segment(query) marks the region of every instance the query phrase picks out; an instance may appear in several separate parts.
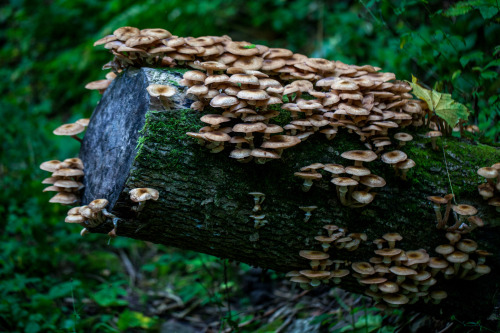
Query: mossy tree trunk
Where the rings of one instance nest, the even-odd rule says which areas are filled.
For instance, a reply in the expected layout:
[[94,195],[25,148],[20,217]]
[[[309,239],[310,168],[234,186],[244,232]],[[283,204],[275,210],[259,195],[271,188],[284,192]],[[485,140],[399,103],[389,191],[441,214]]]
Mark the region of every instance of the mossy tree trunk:
[[[418,165],[409,172],[407,182],[395,176],[394,169],[378,160],[365,165],[375,174],[382,176],[388,182],[384,188],[374,190],[377,194],[372,204],[357,209],[342,206],[337,198],[334,186],[326,175],[306,193],[301,190],[302,181],[292,175],[302,167],[317,162],[353,165],[339,155],[346,150],[365,149],[357,136],[342,132],[331,142],[318,134],[284,153],[281,159],[261,165],[254,163],[241,164],[228,157],[229,149],[215,155],[184,134],[205,126],[199,120],[201,113],[188,108],[191,102],[178,82],[182,76],[182,70],[143,69],[129,70],[115,80],[105,93],[93,115],[82,145],[81,156],[85,165],[85,187],[82,203],[86,204],[97,197],[110,200],[109,210],[119,218],[117,235],[198,251],[281,272],[307,268],[309,262],[298,256],[301,249],[322,249],[314,237],[320,233],[324,224],[334,224],[346,228],[351,232],[365,232],[369,239],[354,252],[330,250],[331,258],[352,261],[368,261],[376,247],[370,242],[388,232],[399,232],[404,238],[397,246],[405,250],[426,249],[431,256],[436,256],[434,249],[437,245],[447,243],[444,232],[436,229],[434,212],[426,196],[450,194],[450,185],[442,151],[433,151],[422,133],[412,132],[416,139],[402,148]],[[444,143],[449,175],[458,202],[475,205],[487,226],[466,237],[475,239],[481,248],[496,254],[486,261],[492,268],[492,273],[474,281],[440,279],[434,290],[447,290],[449,297],[439,305],[416,303],[413,308],[439,315],[471,319],[487,318],[497,311],[500,261],[500,215],[477,194],[477,185],[483,181],[476,173],[477,168],[500,161],[499,150],[492,147],[450,138],[439,143],[440,148]],[[129,199],[128,190],[141,187],[156,188],[160,193],[159,201],[148,201],[139,214],[130,208],[136,204]],[[175,85],[179,92],[166,108],[159,100],[149,97],[145,87],[154,83]],[[267,194],[261,209],[269,224],[257,230],[251,217],[254,199],[247,192],[258,191]],[[360,293],[366,289],[349,276],[340,287]],[[309,222],[304,223],[304,213],[298,206],[318,205]],[[113,227],[110,220],[90,231],[107,234]],[[284,112],[277,122],[283,124],[289,120]]]

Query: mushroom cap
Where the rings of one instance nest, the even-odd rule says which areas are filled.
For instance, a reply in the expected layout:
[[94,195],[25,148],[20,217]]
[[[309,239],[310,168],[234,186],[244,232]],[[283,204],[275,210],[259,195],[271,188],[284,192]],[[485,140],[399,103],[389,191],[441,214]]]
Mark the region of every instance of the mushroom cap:
[[249,74],[241,73],[243,74],[232,74],[228,81],[237,84],[244,84],[251,85],[260,86],[260,82],[258,78],[256,76]]
[[429,255],[425,252],[421,251],[407,251],[406,254],[407,260],[405,264],[405,265],[410,266],[414,264],[428,263],[429,259]]
[[300,274],[310,279],[319,280],[321,280],[326,279],[330,277],[330,272],[328,271],[322,271],[306,270],[302,270],[301,269]]
[[[61,161],[57,160],[49,160],[51,161],[46,161],[41,164],[40,165],[40,169],[46,171],[50,172],[54,172],[58,170],[61,163]],[[49,182],[48,184],[50,184]]]
[[75,122],[85,127],[87,127],[89,125],[90,119],[88,118],[83,118],[79,119]]
[[393,274],[401,276],[406,276],[415,275],[418,273],[414,270],[406,267],[396,266],[391,266],[389,269]]
[[77,196],[75,194],[67,192],[61,192],[59,193],[58,193],[49,200],[50,203],[71,204],[77,202],[78,200]]
[[159,197],[159,193],[156,189],[148,188],[136,188],[129,191],[130,199],[135,202],[139,202],[149,200],[154,200],[156,201]]
[[68,136],[72,136],[80,133],[84,131],[85,127],[77,123],[69,123],[71,124],[66,124],[62,125],[54,130],[53,133],[56,135]]
[[85,85],[85,88],[91,90],[101,90],[105,89],[110,85],[112,81],[111,80],[103,79],[104,80],[99,80],[90,82]]
[[264,90],[258,89],[244,89],[246,90],[241,90],[237,93],[237,97],[241,99],[248,100],[265,100],[270,98],[270,97]]
[[352,194],[352,198],[356,200],[358,202],[363,204],[367,204],[373,201],[374,197],[374,194],[364,191],[354,191]]
[[78,215],[69,215],[65,217],[65,222],[68,223],[82,223],[86,221],[86,218],[82,216],[77,214]]
[[439,204],[445,204],[449,201],[444,198],[437,196],[428,196],[427,199],[434,203]]
[[53,186],[65,188],[70,188],[74,189],[75,188],[79,188],[82,184],[73,180],[61,179],[54,182]]
[[318,208],[317,206],[300,206],[299,209],[303,210],[305,212],[311,212]]
[[140,34],[140,30],[138,28],[127,26],[119,28],[115,30],[114,29],[113,35],[117,37],[121,40],[124,41],[133,36],[136,36]]
[[405,170],[413,168],[417,164],[413,160],[408,158],[408,159],[405,160],[397,163],[396,166],[398,169]]
[[351,178],[345,177],[336,177],[331,180],[332,183],[338,186],[354,186],[358,184],[358,181],[355,180]]
[[340,110],[344,110],[348,115],[355,116],[368,116],[370,113],[371,112],[361,107],[359,107],[342,103],[338,106]]
[[238,100],[237,98],[232,96],[228,96],[227,94],[219,94],[210,101],[210,105],[213,107],[218,107],[227,108],[233,105],[234,105],[238,104]]
[[259,158],[278,159],[280,158],[279,154],[276,153],[272,151],[268,151],[263,149],[253,149],[251,152],[251,156],[253,156]]
[[430,293],[430,297],[436,300],[441,300],[447,298],[447,293],[444,291],[433,291]]
[[321,177],[323,176],[319,173],[313,172],[314,173],[308,172],[295,172],[294,175],[303,179],[308,180],[315,180],[323,178]]
[[227,66],[222,63],[215,61],[205,61],[207,62],[203,62],[199,65],[203,68],[209,70],[214,70],[218,71],[227,69]]
[[345,172],[345,170],[343,166],[339,164],[325,164],[323,170],[329,172],[333,174],[341,174]]
[[478,175],[488,179],[496,178],[498,175],[498,170],[492,167],[482,167],[477,171]]
[[270,138],[270,140],[264,142],[261,146],[262,148],[277,149],[283,149],[292,147],[300,143],[301,142],[298,138],[294,136],[282,135],[275,135]]
[[352,91],[357,90],[360,88],[359,87],[355,82],[354,80],[345,78],[335,78],[332,82],[331,87],[333,90]]
[[399,141],[406,142],[413,140],[413,136],[407,133],[401,132],[400,133],[396,133],[394,136],[395,139]]
[[372,175],[363,176],[361,177],[359,182],[364,185],[370,187],[382,187],[386,185],[386,181],[381,177],[376,175],[370,174]]
[[475,272],[479,274],[489,274],[491,272],[491,268],[489,266],[482,264],[478,265],[477,265],[475,269]]
[[407,159],[407,155],[403,152],[398,150],[393,150],[395,151],[388,152],[382,155],[381,158],[384,163],[391,164],[395,164],[399,162],[401,162]]
[[157,97],[163,96],[166,97],[170,97],[176,94],[177,90],[176,91],[175,87],[169,85],[151,84],[146,88],[150,96]]
[[370,277],[361,279],[359,282],[363,284],[369,284],[367,285],[376,284],[381,284],[387,281],[387,278],[382,277],[378,276],[379,277]]
[[203,116],[199,119],[203,122],[212,125],[218,125],[224,122],[227,122],[231,120],[230,118],[222,116],[218,114],[207,114]]
[[351,266],[354,271],[360,274],[366,275],[370,275],[375,273],[375,271],[373,267],[370,263],[366,262],[356,262],[351,265]]
[[234,42],[230,41],[225,47],[225,51],[235,55],[246,56],[251,56],[259,54],[259,49],[252,44],[247,42]]
[[458,204],[460,205],[453,205],[452,207],[453,211],[460,215],[467,216],[473,215],[477,214],[477,209],[474,207],[470,205],[462,204]]
[[429,260],[428,266],[432,268],[441,269],[448,267],[449,264],[448,263],[445,259],[435,257],[431,257]]
[[378,158],[377,157],[377,156],[373,151],[369,150],[355,150],[351,151],[348,151],[341,154],[341,157],[346,158],[344,159],[359,161],[366,162],[370,162]]
[[429,138],[440,137],[442,136],[442,132],[438,131],[431,131],[427,133],[426,134],[425,136]]
[[411,276],[411,280],[412,279],[415,281],[423,281],[428,279],[431,277],[431,273],[425,270],[421,270],[423,271],[419,271],[416,275]]
[[378,286],[379,290],[385,293],[389,294],[393,293],[397,293],[399,290],[399,285],[396,283],[391,281],[387,281],[383,283],[382,283]]
[[78,169],[65,168],[62,168],[52,173],[52,176],[75,177],[82,176],[84,175],[84,173],[82,170]]
[[251,156],[251,149],[233,149],[235,150],[231,151],[230,156],[232,158],[239,159],[243,159],[248,157]]
[[454,246],[453,246],[449,244],[441,244],[443,245],[439,245],[435,248],[435,252],[444,256],[451,254],[454,250]]
[[371,174],[370,170],[368,168],[361,166],[349,166],[345,168],[345,173],[356,176],[365,176]]
[[307,250],[301,250],[299,253],[300,256],[306,259],[313,260],[324,260],[329,258],[331,256],[330,255],[326,253],[321,251]]
[[330,272],[332,278],[339,278],[347,276],[350,273],[349,270],[345,269],[338,269]]
[[233,132],[248,133],[257,132],[265,130],[268,127],[263,123],[260,122],[256,123],[242,123],[236,124],[233,128]]
[[249,56],[247,57],[241,57],[235,61],[232,65],[233,66],[241,68],[247,70],[260,70],[263,64],[263,58],[259,56]]
[[109,201],[105,199],[96,199],[94,200],[88,204],[88,206],[93,212],[97,212],[100,211],[106,207],[109,203]]
[[402,251],[401,249],[393,248],[381,248],[383,249],[378,249],[373,252],[376,254],[385,257],[392,257],[400,254]]
[[454,251],[454,252],[446,256],[446,258],[449,262],[454,263],[462,263],[468,260],[469,259],[469,255],[465,253],[458,251]]
[[474,252],[477,248],[478,246],[476,242],[470,239],[464,239],[460,241],[459,241],[456,246],[458,250],[459,250],[465,253],[469,253]]
[[184,72],[183,78],[187,80],[200,82],[204,82],[207,77],[206,74],[198,70],[192,70],[185,73]]
[[304,276],[293,276],[290,280],[291,282],[302,283],[310,283],[311,281],[311,280]]
[[208,132],[204,133],[203,137],[209,141],[220,142],[225,142],[230,140],[231,138],[229,135],[221,131],[210,131],[212,132]]

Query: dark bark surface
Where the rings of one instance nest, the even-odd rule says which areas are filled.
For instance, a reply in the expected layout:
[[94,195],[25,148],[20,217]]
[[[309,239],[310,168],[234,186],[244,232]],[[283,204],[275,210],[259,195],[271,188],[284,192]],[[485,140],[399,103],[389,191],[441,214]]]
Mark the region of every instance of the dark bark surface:
[[[433,151],[421,132],[412,132],[416,140],[402,148],[418,165],[409,172],[407,182],[395,176],[393,168],[379,160],[365,164],[374,174],[382,176],[388,183],[384,188],[374,190],[377,194],[373,203],[361,208],[343,207],[337,198],[334,186],[326,174],[306,193],[301,190],[302,181],[292,175],[302,167],[314,163],[338,163],[346,166],[354,164],[340,157],[341,152],[356,149],[366,149],[355,135],[342,132],[331,142],[318,134],[290,150],[285,150],[281,159],[261,165],[254,163],[241,164],[228,157],[230,149],[214,155],[184,134],[189,131],[196,131],[204,125],[198,120],[202,113],[188,109],[191,102],[184,94],[185,89],[177,84],[183,74],[176,71],[142,69],[130,70],[119,76],[107,90],[93,115],[82,146],[81,154],[86,170],[83,204],[100,197],[111,201],[109,210],[119,218],[117,235],[198,251],[282,272],[308,268],[308,261],[298,256],[300,249],[322,249],[314,237],[322,232],[322,225],[333,224],[346,228],[351,232],[365,232],[370,240],[362,244],[357,251],[330,250],[330,258],[351,261],[368,261],[376,247],[370,242],[388,232],[398,232],[405,238],[396,246],[406,251],[423,248],[433,257],[436,245],[447,243],[444,232],[436,229],[434,212],[426,197],[430,195],[442,195],[451,192],[442,151]],[[430,290],[446,290],[450,296],[440,305],[416,303],[413,308],[445,317],[452,315],[473,320],[493,318],[499,303],[498,289],[500,262],[500,215],[477,194],[477,185],[484,181],[476,174],[477,169],[500,161],[499,151],[495,148],[451,138],[444,141],[449,174],[458,203],[472,204],[479,209],[479,215],[486,223],[485,227],[466,236],[478,242],[479,247],[495,254],[486,261],[492,268],[492,273],[474,281],[438,279],[438,283]],[[141,187],[156,188],[160,193],[159,201],[147,201],[143,211],[136,213],[130,208],[136,204],[129,199],[128,190]],[[176,85],[179,92],[166,108],[158,99],[149,97],[145,87],[154,83]],[[257,191],[267,194],[261,209],[269,223],[258,230],[253,227],[252,213],[253,201],[248,192]],[[340,287],[360,293],[366,289],[349,276]],[[303,223],[304,213],[298,206],[318,205],[309,222]],[[90,231],[105,233],[114,227],[109,221]],[[287,122],[286,116],[280,116],[277,121]]]

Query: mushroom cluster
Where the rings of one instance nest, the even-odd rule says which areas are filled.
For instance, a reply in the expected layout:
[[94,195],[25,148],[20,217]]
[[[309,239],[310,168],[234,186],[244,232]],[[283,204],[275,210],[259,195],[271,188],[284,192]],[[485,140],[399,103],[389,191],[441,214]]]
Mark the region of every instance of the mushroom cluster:
[[494,164],[490,167],[484,167],[480,168],[477,172],[479,176],[486,178],[487,182],[483,183],[478,186],[478,191],[484,200],[488,200],[488,204],[495,207],[497,212],[500,212],[500,162]]
[[[485,265],[486,257],[490,256],[493,254],[483,250],[478,249],[478,245],[473,239],[462,239],[461,234],[457,232],[447,232],[446,237],[450,243],[440,245],[435,248],[435,252],[439,254],[442,258],[438,260],[442,263],[439,268],[446,279],[457,278],[468,280],[474,280],[486,274],[490,273],[491,269],[489,266]],[[435,275],[436,271],[431,272]],[[432,267],[433,269],[437,269],[437,267]]]
[[330,163],[329,164],[315,163],[301,168],[299,172],[295,172],[294,175],[304,180],[302,190],[306,192],[313,186],[313,180],[321,180],[323,176],[320,171],[331,174],[331,178],[330,182],[336,186],[336,194],[342,205],[355,208],[359,208],[367,205],[373,201],[375,194],[372,190],[386,185],[385,181],[382,177],[372,174],[370,170],[363,165],[363,162],[370,162],[376,160],[377,156],[373,151],[367,150],[355,150],[345,152],[341,154],[343,158],[354,161],[354,166],[350,166],[344,167],[343,165]]
[[[445,234],[450,243],[437,246],[435,250],[438,256],[432,258],[424,249],[405,251],[396,247],[397,242],[402,241],[403,237],[398,233],[393,232],[384,234],[381,238],[372,241],[376,247],[374,251],[375,256],[366,261],[351,263],[352,275],[361,285],[366,285],[365,294],[373,298],[381,308],[394,307],[405,304],[413,304],[420,300],[437,304],[443,299],[447,297],[447,292],[436,289],[440,281],[456,278],[467,280],[474,280],[490,272],[490,267],[485,264],[486,258],[492,254],[483,250],[479,250],[476,242],[470,239],[461,239],[461,234],[457,232],[449,232]],[[338,250],[343,249],[350,251],[356,250],[361,242],[367,242],[367,235],[360,233],[352,233],[346,236],[344,230],[334,225],[326,225],[327,235],[314,237],[321,245],[323,251],[311,250],[300,251],[299,255],[304,258],[310,260],[310,269],[290,272],[285,275],[293,282],[299,283],[302,288],[309,289],[332,281],[336,284],[341,283],[341,278],[350,274],[349,268],[340,266],[350,264],[343,260],[330,260],[331,244]]]
[[252,196],[253,196],[254,206],[252,209],[253,214],[249,217],[253,219],[255,229],[259,229],[260,228],[268,223],[268,220],[265,219],[266,215],[261,212],[262,208],[262,206],[261,206],[265,199],[265,194],[260,192],[249,192],[248,194]]
[[47,187],[42,191],[44,192],[54,191],[59,192],[48,201],[52,203],[59,203],[65,205],[75,204],[79,199],[77,195],[78,193],[83,187],[81,180],[84,175],[84,167],[80,158],[69,158],[62,161],[56,160],[52,160],[44,162],[40,165],[40,169],[52,173],[51,177],[45,178],[42,182],[42,184],[47,184],[51,185]]
[[[380,68],[367,65],[362,66],[348,65],[341,62],[318,58],[311,58],[280,48],[271,48],[246,42],[237,42],[226,36],[183,37],[175,36],[165,29],[139,29],[132,27],[123,27],[115,30],[113,34],[96,41],[94,45],[103,45],[114,54],[114,60],[105,65],[102,69],[111,69],[117,73],[130,66],[170,67],[177,66],[191,67],[196,70],[186,73],[181,83],[189,87],[188,92],[198,99],[190,108],[201,111],[208,105],[222,110],[201,120],[209,124],[198,133],[188,133],[215,153],[222,151],[226,145],[235,143],[236,147],[231,153],[231,157],[245,163],[254,157],[258,164],[280,157],[281,151],[303,141],[316,132],[323,133],[328,140],[333,139],[340,128],[356,133],[369,149],[380,151],[392,144],[388,135],[388,129],[410,126],[423,126],[427,106],[424,102],[412,99],[408,83],[395,80],[395,74],[379,72]],[[282,127],[268,123],[281,113],[276,108],[268,109],[268,105],[277,105],[285,102],[281,108],[291,113],[291,121]],[[114,79],[111,75],[101,82]],[[219,128],[222,123],[227,127]],[[261,145],[255,149],[256,143]]]
[[339,284],[342,278],[350,274],[350,272],[347,268],[348,262],[339,259],[331,260],[328,252],[342,250],[355,251],[363,241],[367,240],[366,234],[362,233],[351,233],[346,236],[347,230],[344,228],[340,228],[335,225],[324,225],[322,230],[326,231],[326,235],[322,232],[314,238],[321,246],[321,251],[313,250],[303,250],[298,253],[303,258],[310,260],[310,270],[292,271],[287,273],[286,277],[291,277],[290,281],[298,283],[305,289],[309,289],[316,287],[322,283],[326,284],[331,281],[335,284]]
[[[475,207],[465,204],[459,204],[453,205],[452,202],[454,195],[452,194],[448,194],[443,197],[437,196],[430,196],[426,198],[432,202],[436,217],[437,222],[436,227],[438,229],[445,229],[448,231],[453,231],[462,234],[468,233],[479,227],[483,227],[484,223],[480,217],[476,215],[478,211]],[[455,221],[453,225],[448,225],[450,215],[453,215]],[[442,215],[442,205],[446,205],[444,217]]]

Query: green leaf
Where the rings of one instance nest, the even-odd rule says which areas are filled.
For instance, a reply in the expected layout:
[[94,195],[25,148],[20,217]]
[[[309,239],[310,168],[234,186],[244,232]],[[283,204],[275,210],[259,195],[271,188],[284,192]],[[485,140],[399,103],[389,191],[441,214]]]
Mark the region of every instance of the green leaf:
[[425,101],[431,110],[435,112],[435,114],[447,122],[452,128],[456,125],[460,119],[467,120],[470,113],[466,106],[452,99],[451,94],[441,93],[434,90],[425,89],[417,83],[418,80],[412,74],[412,82],[408,82],[411,86],[413,90],[412,93],[417,97]]
[[478,63],[482,61],[484,55],[483,52],[479,51],[475,51],[473,52],[468,54],[461,57],[460,60],[462,67],[465,67],[469,62],[474,61]]
[[153,318],[145,316],[142,313],[134,311],[126,310],[120,315],[117,325],[120,331],[124,331],[130,328],[135,328],[150,329],[157,325],[158,321],[157,318]]
[[250,45],[246,45],[242,47],[246,49],[251,49],[256,48],[256,45],[252,44]]

